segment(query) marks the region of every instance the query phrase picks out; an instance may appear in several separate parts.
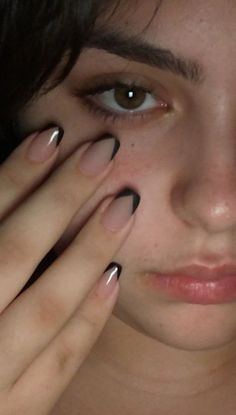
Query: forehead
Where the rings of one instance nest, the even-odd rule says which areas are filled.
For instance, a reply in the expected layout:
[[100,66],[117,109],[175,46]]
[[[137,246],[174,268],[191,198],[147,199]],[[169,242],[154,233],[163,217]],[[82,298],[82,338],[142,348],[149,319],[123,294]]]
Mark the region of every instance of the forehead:
[[121,0],[114,3],[114,9],[112,14],[105,23],[112,28],[118,28],[130,34],[141,34],[149,40],[155,43],[159,42],[163,46],[174,43],[175,48],[191,45],[193,40],[196,47],[203,41],[209,40],[212,44],[221,41],[222,44],[230,39],[232,44],[236,41],[236,32],[235,28],[236,22],[236,0],[134,0]]
[[106,26],[112,30],[118,30],[128,35],[137,35],[152,45],[173,51],[177,55],[181,56],[187,59],[199,62],[206,72],[211,73],[211,80],[217,81],[220,77],[223,83],[235,80],[236,62],[236,52],[235,48],[236,36],[236,0],[144,0],[120,0],[107,20],[103,18]]

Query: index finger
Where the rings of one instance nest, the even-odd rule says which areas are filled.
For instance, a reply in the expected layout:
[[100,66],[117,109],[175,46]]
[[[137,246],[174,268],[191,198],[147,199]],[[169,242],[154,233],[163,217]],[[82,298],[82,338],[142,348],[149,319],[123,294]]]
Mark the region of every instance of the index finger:
[[[117,150],[117,139],[107,139],[97,141],[91,145],[87,143],[76,152],[57,169],[47,181],[47,183],[42,186],[21,205],[17,208],[15,212],[2,223],[0,230],[0,287],[1,293],[0,312],[15,298],[41,260],[55,244],[77,212],[101,184],[113,166],[114,146]],[[99,158],[102,172],[98,175],[95,165],[99,165]],[[90,163],[93,174],[89,176],[88,168]]]

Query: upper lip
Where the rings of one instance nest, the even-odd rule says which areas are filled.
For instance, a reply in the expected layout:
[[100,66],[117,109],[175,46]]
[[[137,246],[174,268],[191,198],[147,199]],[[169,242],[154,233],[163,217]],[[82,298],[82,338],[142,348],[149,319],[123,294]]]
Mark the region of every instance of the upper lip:
[[175,269],[173,272],[165,272],[160,274],[162,274],[174,276],[178,276],[183,275],[200,279],[205,280],[214,280],[222,278],[229,276],[235,276],[236,278],[236,265],[232,264],[224,264],[220,266],[211,266],[211,267],[203,265],[196,264],[192,264],[187,266]]

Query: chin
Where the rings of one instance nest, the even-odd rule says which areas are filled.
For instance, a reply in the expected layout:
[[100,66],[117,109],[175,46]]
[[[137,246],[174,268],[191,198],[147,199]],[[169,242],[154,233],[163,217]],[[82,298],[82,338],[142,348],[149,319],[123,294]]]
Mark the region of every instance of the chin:
[[149,307],[142,313],[141,309],[136,308],[136,314],[134,309],[130,310],[126,313],[123,306],[120,310],[118,304],[113,312],[118,318],[141,334],[169,347],[186,351],[199,351],[217,349],[225,347],[231,343],[236,341],[236,303],[217,305],[208,305],[206,306],[194,304],[175,303],[169,303],[165,306],[153,307]]

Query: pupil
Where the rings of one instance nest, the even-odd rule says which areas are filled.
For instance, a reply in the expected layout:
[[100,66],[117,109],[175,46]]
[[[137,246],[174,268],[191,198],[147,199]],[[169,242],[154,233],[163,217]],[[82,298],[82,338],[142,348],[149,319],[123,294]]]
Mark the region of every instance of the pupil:
[[146,97],[146,92],[140,88],[133,88],[126,86],[121,86],[123,85],[116,87],[115,92],[115,98],[118,105],[125,109],[130,110],[135,110],[139,108],[145,101]]

